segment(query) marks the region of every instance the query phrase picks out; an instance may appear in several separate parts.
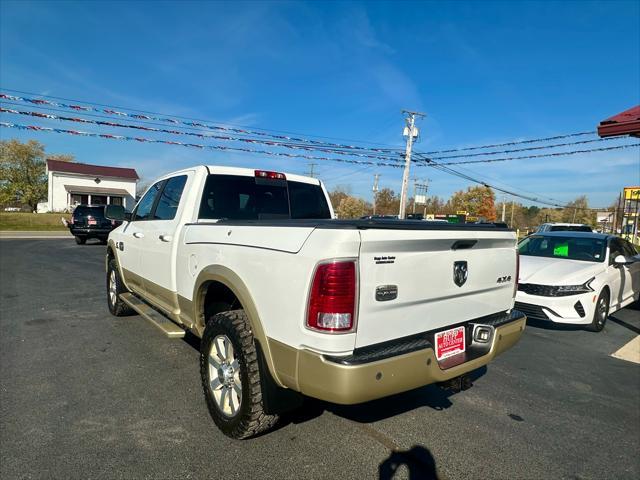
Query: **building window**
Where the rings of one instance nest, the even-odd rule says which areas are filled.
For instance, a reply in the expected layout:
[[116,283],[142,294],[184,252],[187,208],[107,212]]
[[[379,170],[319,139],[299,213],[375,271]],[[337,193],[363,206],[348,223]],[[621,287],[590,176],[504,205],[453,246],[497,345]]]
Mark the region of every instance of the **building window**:
[[106,205],[107,203],[107,196],[99,195],[91,195],[91,203],[94,205]]
[[110,196],[110,204],[113,205],[123,206],[123,201],[122,197],[112,196]]
[[81,204],[88,204],[88,195],[75,194],[71,194],[71,206],[73,206]]

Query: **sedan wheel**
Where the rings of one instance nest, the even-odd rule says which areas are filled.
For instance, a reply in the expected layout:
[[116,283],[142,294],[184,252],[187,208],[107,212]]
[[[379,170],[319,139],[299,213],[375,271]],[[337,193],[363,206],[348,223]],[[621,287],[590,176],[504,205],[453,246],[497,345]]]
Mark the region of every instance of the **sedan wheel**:
[[609,311],[609,294],[608,290],[603,290],[599,296],[597,300],[595,308],[594,315],[592,323],[586,328],[591,331],[598,332],[602,331],[606,323],[608,317]]

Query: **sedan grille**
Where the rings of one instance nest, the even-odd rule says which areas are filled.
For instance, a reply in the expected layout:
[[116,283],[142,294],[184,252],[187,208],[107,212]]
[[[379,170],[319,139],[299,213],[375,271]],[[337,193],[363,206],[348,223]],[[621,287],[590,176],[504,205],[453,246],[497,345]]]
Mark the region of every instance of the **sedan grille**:
[[579,294],[584,292],[568,291],[559,291],[557,286],[544,285],[536,284],[527,284],[520,283],[518,286],[518,290],[530,295],[552,297],[560,297],[574,295]]
[[526,303],[516,302],[514,308],[524,313],[527,317],[532,319],[549,320],[549,317],[545,313],[540,306]]

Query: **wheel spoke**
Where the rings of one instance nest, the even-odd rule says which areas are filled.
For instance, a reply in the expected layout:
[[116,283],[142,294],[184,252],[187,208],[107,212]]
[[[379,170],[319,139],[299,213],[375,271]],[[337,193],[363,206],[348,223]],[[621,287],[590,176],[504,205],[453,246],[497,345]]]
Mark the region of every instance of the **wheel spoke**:
[[225,411],[225,404],[227,397],[228,393],[228,389],[227,387],[223,387],[222,390],[222,392],[220,400],[220,406],[221,410]]
[[210,386],[212,390],[216,390],[220,388],[222,385],[218,377],[216,377],[211,380]]
[[224,358],[228,361],[226,362],[230,362],[233,360],[233,356],[234,350],[233,352],[233,347],[230,341],[227,337],[224,337],[223,343],[224,341],[225,356]]
[[217,354],[219,359],[222,361],[226,358],[224,354],[223,353],[221,346],[221,342],[224,342],[223,337],[216,337],[215,341],[214,342]]
[[240,385],[234,381],[233,385],[233,389],[239,398],[241,397],[242,390],[241,385]]
[[239,365],[238,360],[234,358],[232,362],[231,363],[231,367],[233,368],[234,372],[238,372],[239,370]]
[[210,352],[209,359],[209,364],[216,370],[220,368],[220,363],[218,359],[215,356],[213,352]]
[[232,391],[229,396],[229,405],[231,412],[232,416],[236,412],[239,404],[239,402],[237,398],[234,399],[235,396]]

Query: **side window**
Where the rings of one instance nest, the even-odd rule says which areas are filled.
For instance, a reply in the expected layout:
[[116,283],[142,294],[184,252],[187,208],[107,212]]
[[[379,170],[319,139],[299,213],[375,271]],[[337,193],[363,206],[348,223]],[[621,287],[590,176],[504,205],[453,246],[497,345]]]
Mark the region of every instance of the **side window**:
[[137,206],[132,216],[133,221],[150,220],[151,216],[150,215],[157,196],[161,188],[164,181],[161,181],[154,184],[147,192],[140,201]]
[[156,220],[171,220],[175,218],[180,201],[187,179],[186,174],[168,179],[160,195],[153,218]]
[[619,255],[625,255],[623,247],[623,244],[621,240],[617,238],[613,238],[610,242],[610,249],[609,264],[613,264],[614,259]]
[[629,242],[625,240],[623,243],[623,254],[627,257],[632,257],[636,255],[637,255],[637,253],[635,247]]

